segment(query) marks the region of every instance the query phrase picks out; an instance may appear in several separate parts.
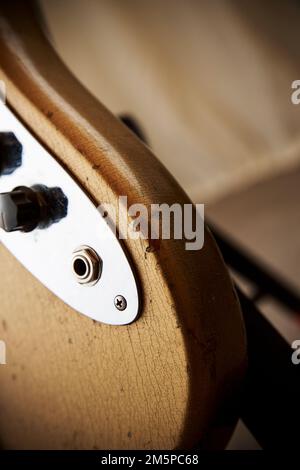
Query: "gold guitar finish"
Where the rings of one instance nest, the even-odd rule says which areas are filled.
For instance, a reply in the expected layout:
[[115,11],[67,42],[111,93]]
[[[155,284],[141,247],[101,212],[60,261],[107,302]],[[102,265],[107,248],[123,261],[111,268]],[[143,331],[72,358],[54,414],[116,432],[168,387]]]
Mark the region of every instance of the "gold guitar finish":
[[[5,448],[170,448],[194,446],[202,439],[212,423],[219,408],[228,397],[232,397],[240,381],[245,364],[245,336],[238,303],[228,274],[214,241],[207,230],[203,249],[197,252],[186,251],[183,240],[146,241],[126,240],[125,245],[133,261],[140,280],[143,300],[142,314],[136,323],[123,327],[106,326],[80,315],[64,304],[35,279],[2,246],[0,252],[0,336],[7,344],[7,366],[0,366],[0,438]],[[116,204],[118,195],[126,194],[129,203],[190,203],[189,199],[169,173],[138,139],[80,85],[64,66],[42,33],[28,1],[0,2],[0,79],[6,83],[8,104],[34,134],[80,183],[97,203],[103,201]]]

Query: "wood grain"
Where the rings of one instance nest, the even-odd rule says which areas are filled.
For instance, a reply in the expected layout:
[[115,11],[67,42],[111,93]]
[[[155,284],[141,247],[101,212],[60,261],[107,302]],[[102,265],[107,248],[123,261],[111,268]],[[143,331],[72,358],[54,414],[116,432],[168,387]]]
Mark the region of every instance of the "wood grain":
[[[97,323],[74,312],[35,280],[2,246],[0,252],[0,336],[7,342],[8,364],[0,368],[0,403],[1,411],[0,434],[3,445],[8,448],[163,448],[192,447],[203,437],[213,423],[217,411],[226,398],[233,396],[245,366],[245,337],[239,309],[231,282],[211,235],[207,231],[204,249],[198,252],[185,252],[184,241],[162,240],[159,245],[143,241],[126,240],[125,245],[136,267],[143,297],[143,311],[138,321],[126,327],[113,327]],[[76,81],[64,66],[39,29],[28,2],[14,1],[0,5],[0,78],[6,82],[8,103],[37,137],[75,177],[97,203],[105,201],[115,204],[119,195],[128,194],[128,203],[188,203],[189,199],[168,172],[146,147]]]

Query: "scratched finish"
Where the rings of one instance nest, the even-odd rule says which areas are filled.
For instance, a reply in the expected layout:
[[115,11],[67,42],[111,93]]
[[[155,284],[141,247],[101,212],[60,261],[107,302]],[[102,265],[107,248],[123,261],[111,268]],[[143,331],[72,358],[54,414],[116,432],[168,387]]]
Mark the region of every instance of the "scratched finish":
[[[153,244],[145,240],[126,240],[126,248],[137,270],[143,301],[142,315],[129,326],[117,327],[96,323],[86,317],[75,314],[28,273],[4,247],[0,247],[0,335],[8,346],[7,365],[0,368],[0,437],[5,448],[139,448],[143,449],[160,448],[193,447],[203,437],[214,420],[216,411],[228,396],[232,396],[240,380],[245,364],[245,337],[238,304],[227,272],[211,235],[207,231],[203,250],[196,252],[186,252],[184,240],[166,240]],[[119,194],[128,194],[128,203],[189,203],[189,199],[172,177],[147,148],[71,76],[38,30],[27,2],[13,2],[1,2],[0,10],[6,14],[6,22],[0,21],[0,76],[7,84],[9,103],[41,141],[89,193],[97,204],[104,200],[116,205]]]

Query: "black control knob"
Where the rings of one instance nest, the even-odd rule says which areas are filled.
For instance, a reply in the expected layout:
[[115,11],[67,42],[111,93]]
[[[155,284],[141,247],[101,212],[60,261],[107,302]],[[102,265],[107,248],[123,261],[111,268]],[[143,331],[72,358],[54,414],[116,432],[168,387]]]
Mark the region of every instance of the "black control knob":
[[10,192],[0,194],[0,227],[7,232],[20,231],[29,232],[37,228],[46,228],[67,216],[68,200],[60,188],[48,188],[42,185],[38,185],[30,188],[22,186],[16,188]]
[[8,175],[14,172],[17,168],[21,166],[22,162],[22,146],[16,137],[12,132],[0,132],[0,175]]

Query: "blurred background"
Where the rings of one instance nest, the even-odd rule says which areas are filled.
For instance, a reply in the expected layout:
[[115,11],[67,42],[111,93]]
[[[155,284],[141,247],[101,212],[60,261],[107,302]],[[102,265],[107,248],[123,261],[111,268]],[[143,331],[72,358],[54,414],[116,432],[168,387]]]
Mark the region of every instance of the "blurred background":
[[[292,82],[300,78],[300,2],[295,0],[212,0],[39,0],[47,33],[62,59],[82,83],[115,114],[130,114],[140,124],[154,152],[179,182],[195,203],[206,203],[206,216],[227,235],[249,253],[249,257],[255,257],[296,292],[300,289],[300,107],[291,103]],[[257,303],[264,313],[289,342],[300,338],[300,319],[270,297],[265,296]],[[240,421],[229,445],[229,449],[255,449],[259,446]],[[248,293],[253,293],[253,286],[239,276],[237,280]]]

